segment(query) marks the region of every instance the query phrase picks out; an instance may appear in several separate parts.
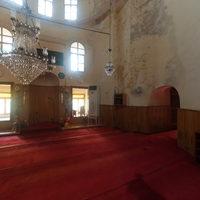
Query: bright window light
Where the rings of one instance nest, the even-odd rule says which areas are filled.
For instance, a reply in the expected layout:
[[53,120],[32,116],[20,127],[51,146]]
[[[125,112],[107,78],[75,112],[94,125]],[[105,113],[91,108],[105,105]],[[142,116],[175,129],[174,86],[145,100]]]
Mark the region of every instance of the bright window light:
[[12,51],[12,46],[13,38],[11,32],[6,29],[2,27],[0,27],[0,51],[4,53],[8,53]]
[[0,84],[0,121],[10,121],[11,107],[11,85],[4,84]]
[[77,18],[77,0],[65,0],[65,19],[68,20],[76,20]]
[[77,71],[84,72],[84,68],[85,56],[85,50],[84,46],[81,43],[75,42],[73,44],[72,42],[71,49],[71,71]]
[[13,2],[21,6],[23,5],[23,0],[10,0]]
[[44,15],[48,17],[52,17],[53,7],[53,0],[38,0],[38,13],[42,15]]

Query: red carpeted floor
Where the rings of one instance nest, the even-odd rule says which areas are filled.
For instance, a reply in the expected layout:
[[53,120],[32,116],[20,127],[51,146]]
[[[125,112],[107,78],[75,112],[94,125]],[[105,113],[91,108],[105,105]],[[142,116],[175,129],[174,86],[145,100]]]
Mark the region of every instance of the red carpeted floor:
[[25,136],[20,136],[0,137],[0,200],[76,200],[88,199],[95,200],[200,200],[200,168],[189,155],[177,147],[176,140],[176,132],[169,132],[147,136],[138,134],[122,132],[122,131],[104,128],[90,128],[88,129],[70,130],[61,132],[55,131],[35,133],[31,133]]

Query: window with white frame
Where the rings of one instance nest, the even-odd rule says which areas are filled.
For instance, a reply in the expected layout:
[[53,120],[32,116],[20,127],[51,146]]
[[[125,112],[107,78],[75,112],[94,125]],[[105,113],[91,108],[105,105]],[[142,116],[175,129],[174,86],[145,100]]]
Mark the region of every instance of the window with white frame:
[[2,27],[0,27],[0,51],[4,53],[7,53],[11,51],[12,50],[12,46],[13,38],[11,32],[6,29]]
[[0,84],[0,121],[10,121],[11,107],[11,85],[7,84]]
[[75,71],[84,72],[85,56],[85,50],[84,46],[81,43],[75,42],[73,44],[72,42],[71,49],[71,71]]
[[48,17],[52,17],[53,9],[53,0],[38,0],[38,13],[42,15],[44,15]]
[[78,4],[77,0],[64,0],[65,8],[65,19],[68,20],[76,20],[77,18],[77,4]]
[[11,0],[11,2],[13,2],[21,6],[23,5],[23,0]]

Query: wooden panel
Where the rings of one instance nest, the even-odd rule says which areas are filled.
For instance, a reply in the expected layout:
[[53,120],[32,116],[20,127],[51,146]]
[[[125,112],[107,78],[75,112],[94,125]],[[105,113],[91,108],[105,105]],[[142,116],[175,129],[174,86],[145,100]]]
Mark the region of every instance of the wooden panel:
[[58,122],[59,120],[58,113],[59,115],[59,87],[55,86],[32,86],[34,85],[30,86],[30,105],[29,103],[30,108],[29,119],[32,124],[43,122]]
[[200,131],[200,111],[195,111],[183,109],[180,109],[178,112],[178,145],[193,155],[194,155],[195,149],[195,133]]
[[114,115],[113,106],[105,105],[101,105],[100,109],[101,123],[108,127],[114,127],[113,119]]
[[117,128],[128,131],[131,131],[145,133],[151,133],[163,131],[170,130],[174,127],[172,127],[171,112],[171,107],[166,106],[150,107],[145,107],[123,106],[106,106],[104,105],[100,107],[101,113],[102,124],[107,125]]

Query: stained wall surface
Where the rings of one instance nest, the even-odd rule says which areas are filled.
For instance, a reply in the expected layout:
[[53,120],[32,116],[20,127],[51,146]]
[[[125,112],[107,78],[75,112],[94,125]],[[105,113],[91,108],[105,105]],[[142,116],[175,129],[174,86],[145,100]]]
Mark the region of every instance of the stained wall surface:
[[[126,93],[128,97],[128,105],[143,106],[148,105],[149,100],[152,90],[163,85],[167,85],[175,87],[179,92],[182,108],[193,109],[200,109],[200,105],[199,101],[200,93],[197,92],[200,79],[199,74],[200,70],[199,67],[200,61],[198,53],[200,46],[199,40],[200,28],[200,24],[199,20],[200,16],[198,9],[200,5],[200,1],[174,0],[129,0],[126,4],[113,18],[115,21],[113,26],[114,42],[114,63],[117,68],[116,77],[116,86],[120,92]],[[138,87],[142,88],[142,94],[137,94],[136,90]]]

